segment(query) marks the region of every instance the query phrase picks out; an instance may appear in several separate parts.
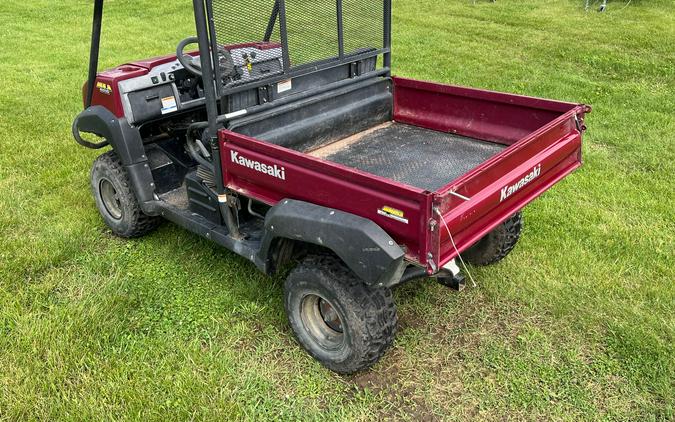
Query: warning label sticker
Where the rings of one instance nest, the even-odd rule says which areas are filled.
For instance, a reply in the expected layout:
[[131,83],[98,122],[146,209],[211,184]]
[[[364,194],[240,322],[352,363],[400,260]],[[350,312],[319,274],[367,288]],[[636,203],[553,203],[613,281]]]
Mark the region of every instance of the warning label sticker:
[[161,99],[162,108],[161,111],[162,114],[166,114],[177,111],[177,105],[176,100],[174,96],[168,96],[170,97],[165,97]]
[[288,79],[288,80],[278,82],[277,87],[277,92],[280,93],[288,91],[292,89],[292,79]]
[[395,220],[403,223],[408,225],[408,220],[405,216],[403,211],[394,208],[389,206],[385,206],[377,210],[378,214]]

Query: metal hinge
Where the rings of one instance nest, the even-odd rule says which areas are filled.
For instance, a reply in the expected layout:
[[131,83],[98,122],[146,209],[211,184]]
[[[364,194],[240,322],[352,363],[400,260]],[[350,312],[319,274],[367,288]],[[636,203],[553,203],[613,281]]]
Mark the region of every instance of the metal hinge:
[[575,122],[577,130],[581,133],[582,133],[586,130],[586,126],[583,123],[581,119],[579,119],[578,115],[575,114],[574,117]]
[[354,62],[349,64],[350,74],[350,78],[354,78],[359,76],[359,64],[358,62]]
[[264,86],[258,87],[258,104],[260,105],[268,103],[271,100],[270,95],[271,90],[271,86],[267,85],[268,86]]
[[226,205],[235,209],[240,210],[241,208],[241,204],[238,197],[234,195],[230,194],[220,194],[222,195],[218,195],[218,201],[221,203],[226,204]]

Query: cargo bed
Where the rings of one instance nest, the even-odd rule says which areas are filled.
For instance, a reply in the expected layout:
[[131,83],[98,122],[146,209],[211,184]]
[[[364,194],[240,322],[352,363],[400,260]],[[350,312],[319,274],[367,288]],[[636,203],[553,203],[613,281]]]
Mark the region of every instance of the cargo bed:
[[224,185],[233,190],[271,206],[285,199],[296,199],[362,216],[378,224],[404,248],[408,261],[425,266],[433,273],[580,165],[584,113],[591,109],[583,105],[398,78],[372,78],[253,116],[246,116],[232,122],[227,130],[220,131]]
[[310,155],[360,170],[404,184],[430,191],[435,191],[502,151],[507,146],[455,134],[445,133],[392,121],[374,127],[309,152]]

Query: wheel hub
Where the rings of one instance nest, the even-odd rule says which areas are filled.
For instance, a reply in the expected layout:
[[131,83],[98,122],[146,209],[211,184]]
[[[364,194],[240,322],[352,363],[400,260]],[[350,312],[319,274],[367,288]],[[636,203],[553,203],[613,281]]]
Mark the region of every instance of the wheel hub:
[[122,210],[120,198],[118,193],[111,182],[107,179],[102,179],[99,183],[99,191],[102,202],[105,208],[112,218],[119,220],[122,216]]
[[336,311],[330,303],[322,298],[320,298],[318,304],[320,312],[324,322],[332,329],[339,333],[343,333],[342,327],[342,323]]
[[345,338],[343,330],[343,323],[339,313],[335,307],[326,299],[315,294],[309,294],[303,298],[300,309],[301,318],[307,331],[322,348],[329,349],[338,349],[343,345]]

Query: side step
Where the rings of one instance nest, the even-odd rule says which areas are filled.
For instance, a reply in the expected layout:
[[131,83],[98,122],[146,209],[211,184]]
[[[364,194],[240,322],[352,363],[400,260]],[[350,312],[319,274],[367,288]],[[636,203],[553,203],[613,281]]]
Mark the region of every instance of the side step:
[[164,218],[196,234],[214,242],[230,250],[252,262],[260,269],[264,271],[264,262],[258,258],[261,242],[257,240],[240,240],[232,238],[229,234],[226,227],[215,223],[185,208],[180,208],[161,199],[144,203],[144,210],[155,215],[160,215]]

